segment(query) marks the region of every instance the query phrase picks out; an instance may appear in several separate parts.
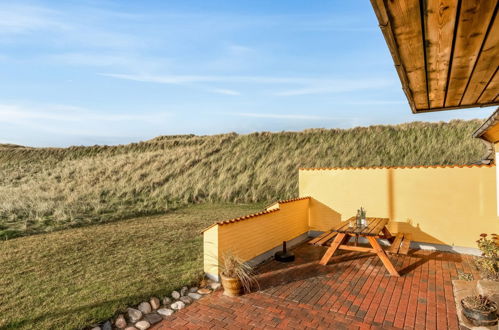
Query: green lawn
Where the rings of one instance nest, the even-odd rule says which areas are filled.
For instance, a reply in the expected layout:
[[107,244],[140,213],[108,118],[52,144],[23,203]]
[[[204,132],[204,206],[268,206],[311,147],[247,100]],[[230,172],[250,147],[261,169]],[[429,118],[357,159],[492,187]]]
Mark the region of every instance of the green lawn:
[[183,208],[164,215],[139,218],[112,223],[72,229],[0,242],[0,329],[69,329],[80,328],[113,316],[116,311],[135,304],[154,295],[162,297],[181,286],[198,280],[202,273],[202,229],[217,220],[243,215],[262,209],[262,204],[205,204]]

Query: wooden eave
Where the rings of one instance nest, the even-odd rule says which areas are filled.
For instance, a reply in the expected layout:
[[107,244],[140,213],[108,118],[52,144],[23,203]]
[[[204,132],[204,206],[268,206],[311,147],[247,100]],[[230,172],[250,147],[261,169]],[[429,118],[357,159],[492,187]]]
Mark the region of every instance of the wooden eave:
[[499,107],[478,129],[474,132],[473,137],[482,139],[492,143],[496,143],[499,142]]
[[381,29],[391,54],[404,91],[413,113],[417,113],[499,105],[499,43],[498,0],[370,0],[375,12]]

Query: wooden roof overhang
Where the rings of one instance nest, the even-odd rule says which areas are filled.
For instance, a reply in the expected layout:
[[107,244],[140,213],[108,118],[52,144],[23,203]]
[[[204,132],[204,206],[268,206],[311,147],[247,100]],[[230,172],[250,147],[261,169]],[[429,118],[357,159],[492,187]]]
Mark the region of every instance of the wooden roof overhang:
[[473,136],[476,138],[480,138],[489,142],[494,143],[499,142],[499,107],[478,129],[474,132]]
[[418,113],[475,107],[499,105],[499,75],[498,71],[499,61],[499,24],[497,16],[498,0],[370,0],[375,12],[394,61],[399,77],[413,113]]

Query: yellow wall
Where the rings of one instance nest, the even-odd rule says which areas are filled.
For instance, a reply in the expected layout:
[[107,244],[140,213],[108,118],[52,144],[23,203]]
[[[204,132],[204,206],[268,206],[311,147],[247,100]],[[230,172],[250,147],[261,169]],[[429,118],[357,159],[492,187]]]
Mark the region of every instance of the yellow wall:
[[315,231],[326,231],[341,221],[341,214],[336,211],[327,205],[314,198],[311,197],[309,207],[309,226],[310,230]]
[[466,247],[476,247],[475,241],[481,233],[499,232],[499,221],[496,214],[496,186],[495,166],[474,167],[398,168],[299,170],[299,184],[300,196],[311,196],[310,224],[324,230],[322,215],[327,207],[337,212],[343,220],[355,215],[357,209],[362,206],[366,209],[368,216],[391,218],[389,229],[393,232],[409,232],[413,234],[413,240],[421,242],[452,245]]
[[213,226],[204,232],[203,235],[204,271],[209,274],[213,274],[218,275],[218,261],[219,257],[218,236],[218,226]]
[[[224,253],[229,252],[247,261],[252,259],[282,244],[283,241],[287,241],[297,237],[309,231],[308,219],[309,199],[303,199],[290,202],[280,203],[277,211],[253,217],[232,223],[214,226],[204,232],[204,268],[206,273],[214,275],[218,275],[218,265],[221,263]],[[268,209],[276,209],[275,204]]]

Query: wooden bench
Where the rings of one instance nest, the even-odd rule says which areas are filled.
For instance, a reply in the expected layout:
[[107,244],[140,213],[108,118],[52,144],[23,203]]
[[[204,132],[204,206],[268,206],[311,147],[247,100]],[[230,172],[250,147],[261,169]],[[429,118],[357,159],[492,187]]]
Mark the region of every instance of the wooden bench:
[[309,241],[308,240],[308,244],[314,245],[317,246],[330,246],[332,242],[337,234],[337,232],[334,232],[328,231],[321,234],[322,235],[316,237]]
[[395,237],[394,241],[392,243],[390,249],[386,252],[393,254],[400,254],[407,255],[409,250],[411,239],[412,238],[411,234],[407,233],[398,233]]
[[[411,239],[411,234],[407,233],[398,233],[395,237],[390,247],[386,252],[393,254],[400,254],[407,255],[409,250]],[[308,240],[308,244],[319,246],[330,246],[337,234],[336,232],[327,231],[309,241]]]

